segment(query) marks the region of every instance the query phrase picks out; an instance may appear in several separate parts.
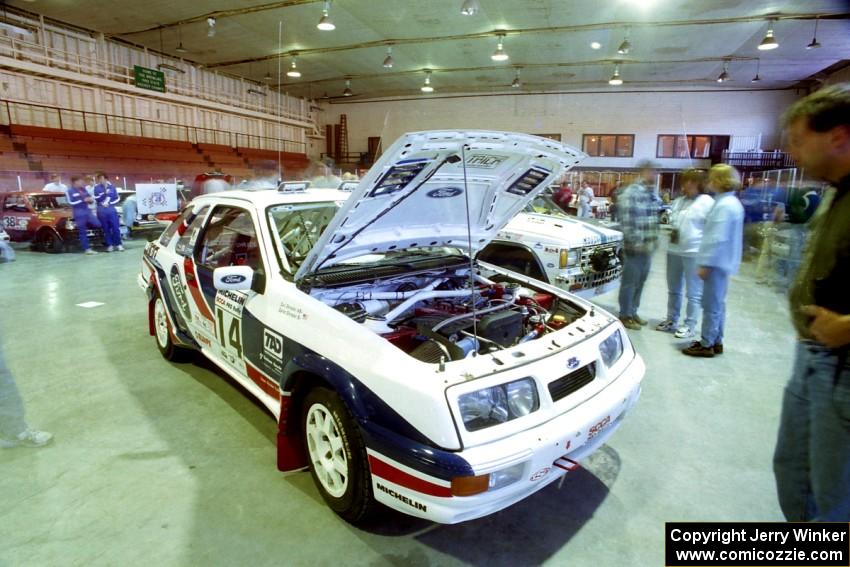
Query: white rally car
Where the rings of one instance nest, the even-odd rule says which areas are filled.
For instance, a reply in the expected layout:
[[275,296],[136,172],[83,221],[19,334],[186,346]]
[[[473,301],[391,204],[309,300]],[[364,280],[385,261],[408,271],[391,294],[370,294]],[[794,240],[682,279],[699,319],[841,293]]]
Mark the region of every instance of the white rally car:
[[617,287],[622,273],[622,233],[604,226],[596,220],[582,219],[565,214],[545,190],[540,194],[500,232],[497,236],[479,255],[479,259],[557,286],[582,297],[589,298],[606,293]]
[[645,368],[616,317],[556,287],[487,265],[491,278],[482,277],[474,257],[537,192],[583,156],[578,152],[551,140],[521,134],[475,131],[439,131],[406,134],[387,151],[352,192],[310,189],[299,191],[230,191],[196,198],[162,236],[146,247],[139,282],[149,297],[149,331],[168,360],[198,349],[257,397],[279,421],[278,468],[286,472],[308,467],[325,502],[347,521],[361,521],[381,503],[402,512],[442,523],[456,523],[496,512],[551,484],[605,442],[637,400]]

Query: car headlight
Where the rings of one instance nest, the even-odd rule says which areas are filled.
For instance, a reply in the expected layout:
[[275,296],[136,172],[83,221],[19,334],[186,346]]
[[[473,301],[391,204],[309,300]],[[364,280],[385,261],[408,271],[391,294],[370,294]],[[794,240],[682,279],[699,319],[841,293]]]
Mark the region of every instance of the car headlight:
[[581,250],[579,249],[561,249],[559,253],[559,268],[563,269],[569,266],[578,264]]
[[73,220],[69,219],[68,219],[65,226],[67,230],[75,230],[76,226]]
[[458,403],[464,425],[468,431],[475,431],[503,423],[513,419],[527,415],[539,409],[539,398],[534,380],[530,377],[516,381],[472,392],[459,396]]
[[606,367],[611,367],[617,362],[622,355],[624,350],[623,341],[620,330],[617,330],[600,344],[600,351],[602,359]]

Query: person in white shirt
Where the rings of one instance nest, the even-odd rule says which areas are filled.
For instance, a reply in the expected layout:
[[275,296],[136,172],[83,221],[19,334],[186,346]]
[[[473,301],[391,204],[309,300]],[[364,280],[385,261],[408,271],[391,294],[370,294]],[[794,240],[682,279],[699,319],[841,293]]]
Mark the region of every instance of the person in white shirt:
[[51,174],[50,178],[50,182],[45,185],[42,190],[46,192],[57,192],[66,193],[68,189],[67,185],[63,184],[61,181],[61,176],[58,174]]
[[[656,326],[656,330],[667,332],[675,332],[676,338],[690,338],[695,336],[703,289],[703,282],[698,276],[697,255],[702,239],[706,218],[714,203],[713,199],[704,193],[706,176],[703,171],[691,169],[683,172],[681,178],[683,195],[673,201],[671,208],[671,217],[670,224],[672,228],[667,256],[668,305],[666,319]],[[683,302],[683,290],[687,296],[687,306],[684,324],[679,326],[680,315]]]
[[583,218],[587,218],[591,217],[592,207],[592,203],[594,199],[594,193],[589,184],[585,182],[580,189],[578,193],[578,204],[577,208],[578,212],[578,217]]

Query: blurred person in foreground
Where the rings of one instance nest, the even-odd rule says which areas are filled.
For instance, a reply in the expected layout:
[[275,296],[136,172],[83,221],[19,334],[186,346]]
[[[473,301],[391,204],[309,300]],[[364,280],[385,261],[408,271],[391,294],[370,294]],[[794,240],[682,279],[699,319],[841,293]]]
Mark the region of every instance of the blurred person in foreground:
[[[697,255],[702,239],[706,218],[714,203],[713,199],[704,192],[706,177],[704,170],[688,169],[681,174],[682,195],[674,200],[671,207],[670,219],[671,231],[668,249],[666,270],[668,290],[667,317],[655,327],[657,331],[674,332],[677,338],[690,338],[695,336],[698,315],[701,308],[703,284],[697,273]],[[680,314],[685,293],[687,297],[687,308],[683,326],[679,326]]]
[[709,170],[709,188],[715,192],[715,201],[706,218],[702,240],[697,254],[698,274],[704,283],[702,300],[703,316],[700,341],[696,341],[682,351],[685,355],[709,358],[722,353],[726,314],[726,299],[730,277],[738,271],[742,257],[744,209],[735,193],[741,188],[741,176],[735,168],[726,164],[716,164]]
[[617,213],[623,235],[623,268],[619,294],[620,320],[627,329],[639,330],[648,322],[637,315],[644,285],[650,271],[652,255],[657,247],[659,228],[658,210],[659,203],[654,191],[655,167],[651,162],[646,161],[639,163],[639,173],[633,183],[620,192],[617,199]]
[[32,447],[39,447],[48,444],[53,437],[51,433],[36,430],[31,428],[27,425],[23,403],[12,374],[5,362],[2,345],[2,334],[0,334],[0,448],[10,448],[19,446]]
[[791,314],[798,338],[792,375],[785,389],[774,463],[779,503],[788,521],[850,521],[850,342],[850,214],[850,83],[843,83],[822,89],[792,105],[783,118],[791,155],[806,174],[831,183],[810,223],[810,232],[799,271],[789,293]]

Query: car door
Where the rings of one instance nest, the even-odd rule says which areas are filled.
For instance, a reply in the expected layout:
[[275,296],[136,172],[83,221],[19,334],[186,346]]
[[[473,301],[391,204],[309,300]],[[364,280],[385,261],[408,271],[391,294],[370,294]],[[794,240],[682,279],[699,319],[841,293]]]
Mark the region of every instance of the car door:
[[262,351],[283,352],[282,337],[262,326],[254,313],[264,313],[268,309],[264,285],[257,285],[255,289],[244,291],[216,290],[213,275],[216,268],[235,266],[247,266],[254,270],[256,282],[264,282],[268,267],[263,254],[255,215],[248,209],[230,205],[219,205],[213,208],[194,247],[193,262],[199,290],[212,312],[215,331],[210,351],[216,359],[230,367],[258,397],[277,400],[279,395],[278,383],[258,369],[257,355]]
[[2,203],[2,225],[12,240],[24,240],[28,238],[28,228],[33,215],[30,209],[26,196],[22,194],[7,194]]

